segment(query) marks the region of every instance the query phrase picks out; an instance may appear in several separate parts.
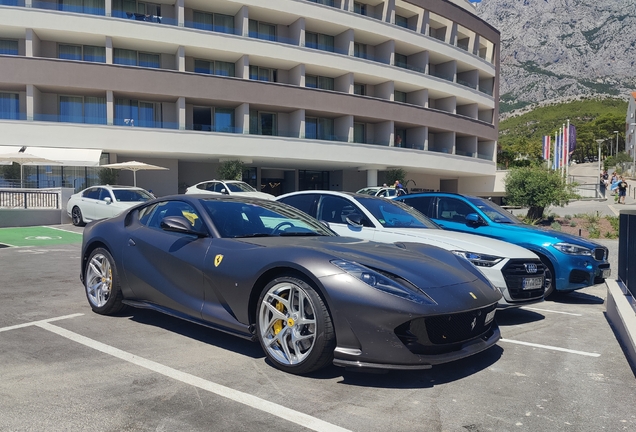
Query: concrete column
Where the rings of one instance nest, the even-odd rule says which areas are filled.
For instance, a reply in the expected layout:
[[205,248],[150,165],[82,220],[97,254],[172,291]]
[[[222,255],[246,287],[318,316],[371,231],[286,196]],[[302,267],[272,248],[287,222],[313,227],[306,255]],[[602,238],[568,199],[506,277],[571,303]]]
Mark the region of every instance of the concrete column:
[[395,0],[384,0],[382,20],[389,23],[395,23]]
[[32,0],[25,0],[25,7],[30,8],[32,7]]
[[112,37],[108,36],[106,36],[105,41],[105,56],[106,64],[113,64],[113,50]]
[[114,95],[112,90],[107,90],[106,93],[106,107],[107,121],[107,125],[113,126],[114,122]]
[[26,117],[27,121],[33,121],[34,119],[35,102],[34,99],[35,87],[31,84],[26,84]]
[[349,94],[353,94],[354,88],[354,73],[347,73],[343,75],[335,78],[334,83],[334,87],[335,91],[341,92]]
[[289,84],[295,85],[301,87],[305,87],[305,64],[300,64],[289,70]]
[[420,31],[422,34],[429,35],[430,25],[430,13],[428,10],[424,10],[422,14],[421,15],[421,23],[419,21],[419,16],[418,19],[418,26],[421,24],[421,28],[418,27],[418,31]]
[[369,169],[366,171],[367,177],[367,187],[374,187],[378,185],[378,170],[376,169]]
[[353,56],[354,52],[354,33],[353,29],[348,29],[334,37],[334,43],[336,52],[351,56]]
[[305,109],[300,109],[295,111],[294,111],[289,114],[289,121],[288,128],[292,137],[299,138],[305,138]]
[[477,33],[472,33],[469,43],[469,47],[468,49],[470,53],[474,55],[478,55],[479,53],[479,49],[480,35],[476,34]]
[[235,76],[238,78],[249,79],[249,55],[243,55],[235,64]]
[[249,103],[244,103],[235,108],[235,114],[236,128],[239,133],[248,134],[249,132]]
[[105,0],[105,16],[109,17],[112,16],[112,0]]
[[36,33],[35,33],[33,29],[26,29],[25,34],[25,57],[39,57],[40,53],[40,40]]
[[387,82],[376,85],[374,89],[374,96],[380,98],[393,101],[394,99],[394,81],[387,81]]
[[186,104],[185,97],[179,97],[177,100],[176,106],[178,115],[178,118],[179,130],[185,130],[186,128]]
[[453,22],[449,33],[447,31],[445,43],[446,42],[451,45],[456,46],[457,40],[457,34],[458,30],[457,23]]
[[305,46],[305,17],[301,17],[289,25],[289,32],[288,37],[293,41],[296,46]]
[[236,34],[244,37],[248,36],[249,30],[249,22],[248,7],[243,5],[237,13],[234,18],[234,22]]
[[177,19],[178,26],[180,27],[184,27],[185,19],[184,0],[176,0],[175,3],[175,15]]
[[185,72],[185,47],[183,46],[179,46],[176,55],[176,60],[175,62],[177,66],[177,70],[181,72]]
[[349,142],[353,142],[353,133],[354,117],[351,115],[341,117],[334,119],[334,129],[336,137],[338,137],[338,141]]

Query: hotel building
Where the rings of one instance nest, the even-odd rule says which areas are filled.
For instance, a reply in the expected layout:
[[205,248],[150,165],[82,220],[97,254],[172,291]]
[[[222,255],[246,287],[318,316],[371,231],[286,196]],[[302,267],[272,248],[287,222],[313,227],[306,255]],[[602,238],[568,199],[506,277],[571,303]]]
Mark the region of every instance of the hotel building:
[[[485,195],[494,194],[498,124],[499,32],[475,15],[474,5],[464,0],[166,0],[154,3],[135,0],[0,0],[0,146],[58,149],[80,155],[90,150],[104,163],[136,160],[166,167],[170,170],[138,172],[137,184],[160,195],[182,192],[187,186],[216,177],[220,162],[239,159],[245,163],[244,179],[265,192],[276,194],[302,189],[354,190],[384,182],[386,170],[401,168],[408,173],[402,183],[414,190],[438,190]],[[30,184],[80,188],[97,183],[96,168],[72,165],[24,167]],[[132,184],[132,173],[121,171],[118,183]]]

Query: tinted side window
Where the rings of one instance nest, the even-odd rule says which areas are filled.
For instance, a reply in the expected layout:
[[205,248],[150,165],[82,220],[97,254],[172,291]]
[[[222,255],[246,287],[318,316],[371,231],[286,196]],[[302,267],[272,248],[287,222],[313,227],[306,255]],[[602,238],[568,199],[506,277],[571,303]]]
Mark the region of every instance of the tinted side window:
[[432,207],[431,205],[434,199],[434,197],[425,196],[427,197],[412,197],[401,200],[406,204],[414,208],[425,215],[429,217],[435,217],[432,213]]
[[347,224],[346,217],[353,213],[357,213],[361,215],[365,215],[353,203],[346,199],[336,196],[326,195],[321,198],[318,214],[318,219],[321,220],[332,223]]
[[440,197],[439,202],[438,211],[440,219],[456,222],[464,223],[466,215],[470,213],[474,213],[474,209],[464,202],[455,198]]
[[84,192],[83,197],[86,198],[95,199],[99,199],[100,189],[101,188],[91,188]]
[[292,206],[308,214],[313,217],[316,217],[316,202],[319,195],[313,194],[303,194],[301,195],[297,195],[284,198],[279,201]]
[[109,191],[108,190],[103,188],[99,188],[99,198],[100,200],[104,200],[106,198],[112,198]]
[[[164,202],[158,203],[155,209],[150,209],[151,214],[148,220],[147,226],[154,228],[161,228],[161,222],[165,217],[172,216],[181,216],[188,220],[194,229],[200,231],[203,229],[203,223],[197,211],[187,203],[182,201],[166,201]],[[139,217],[143,217],[141,212]]]

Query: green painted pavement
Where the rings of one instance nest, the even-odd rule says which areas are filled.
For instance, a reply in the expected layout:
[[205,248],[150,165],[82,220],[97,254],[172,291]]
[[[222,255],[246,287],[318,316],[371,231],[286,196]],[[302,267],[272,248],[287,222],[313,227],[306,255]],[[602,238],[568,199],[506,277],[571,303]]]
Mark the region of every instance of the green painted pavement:
[[0,228],[0,243],[9,246],[42,246],[51,245],[72,244],[81,243],[82,239],[82,234],[46,227],[40,226],[38,227],[4,228]]

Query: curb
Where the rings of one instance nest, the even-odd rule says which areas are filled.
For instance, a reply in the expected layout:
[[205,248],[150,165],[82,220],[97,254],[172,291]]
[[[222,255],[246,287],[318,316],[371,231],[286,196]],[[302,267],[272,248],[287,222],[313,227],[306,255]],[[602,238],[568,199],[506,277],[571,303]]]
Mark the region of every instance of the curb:
[[623,348],[632,369],[636,369],[636,312],[634,308],[636,304],[634,299],[621,281],[606,279],[607,294],[606,305],[606,316],[614,330],[620,343]]

